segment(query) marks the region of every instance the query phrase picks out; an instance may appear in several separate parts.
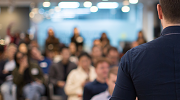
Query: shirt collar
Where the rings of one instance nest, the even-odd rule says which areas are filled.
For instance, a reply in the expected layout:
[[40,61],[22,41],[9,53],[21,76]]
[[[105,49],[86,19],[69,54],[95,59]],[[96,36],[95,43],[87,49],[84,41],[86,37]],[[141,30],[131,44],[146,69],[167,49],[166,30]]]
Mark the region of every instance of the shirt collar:
[[180,33],[180,26],[168,26],[170,27],[166,27],[165,30],[164,28],[161,34],[161,36],[163,36],[170,33]]

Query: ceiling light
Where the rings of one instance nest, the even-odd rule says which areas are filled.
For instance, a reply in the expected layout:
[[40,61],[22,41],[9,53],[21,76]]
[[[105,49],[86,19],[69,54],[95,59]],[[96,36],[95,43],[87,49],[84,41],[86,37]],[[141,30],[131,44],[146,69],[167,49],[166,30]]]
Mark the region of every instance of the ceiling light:
[[49,2],[43,2],[43,7],[50,7],[51,3]]
[[101,9],[113,9],[118,8],[119,4],[116,2],[99,2],[97,5],[98,8]]
[[133,4],[137,4],[138,2],[138,0],[129,0],[129,3]]
[[85,1],[83,5],[85,6],[83,7],[91,7],[92,5],[93,4],[89,1]]
[[101,0],[104,1],[110,1],[108,0]]
[[90,9],[91,12],[97,12],[98,11],[98,7],[94,6],[93,5]]
[[130,11],[130,7],[128,6],[123,6],[121,10],[123,11],[121,12],[129,12]]
[[80,3],[78,2],[61,2],[57,5],[61,8],[78,8],[80,5]]

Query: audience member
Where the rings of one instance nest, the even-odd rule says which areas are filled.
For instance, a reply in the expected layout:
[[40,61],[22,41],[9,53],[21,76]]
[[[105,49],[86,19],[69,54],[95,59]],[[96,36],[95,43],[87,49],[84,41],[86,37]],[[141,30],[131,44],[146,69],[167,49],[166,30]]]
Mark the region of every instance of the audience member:
[[48,38],[46,40],[45,46],[45,50],[48,49],[49,50],[58,51],[59,50],[59,46],[60,44],[59,39],[55,37],[53,29],[49,29],[48,32]]
[[76,55],[77,50],[76,45],[74,42],[71,42],[69,46],[70,51],[71,55],[72,56],[76,56],[77,54]]
[[93,46],[98,46],[102,47],[101,42],[99,39],[95,39],[93,43]]
[[61,51],[62,59],[62,60],[57,63],[53,64],[50,69],[49,75],[50,83],[52,83],[53,84],[55,88],[54,87],[55,93],[56,95],[60,95],[64,97],[64,99],[63,100],[67,99],[66,98],[65,92],[64,91],[64,87],[66,83],[67,77],[68,75],[71,71],[72,70],[77,68],[77,65],[75,63],[71,62],[69,58],[70,58],[70,53],[69,48],[65,47],[63,47]]
[[27,44],[23,43],[20,43],[18,47],[18,51],[23,52],[21,53],[27,54],[28,53],[28,49]]
[[109,100],[113,93],[115,85],[115,83],[117,79],[118,67],[114,67],[112,68],[111,68],[109,72],[108,77],[106,80],[107,86],[108,84],[108,89],[105,91],[93,97],[91,100]]
[[15,44],[10,44],[7,48],[6,52],[7,60],[5,61],[0,62],[0,78],[1,92],[3,96],[3,99],[6,100],[15,100],[16,98],[15,94],[13,90],[13,84],[12,79],[13,81],[12,72],[16,66],[15,64],[14,57],[15,54],[17,50],[17,48]]
[[107,33],[102,33],[102,35],[100,39],[102,47],[103,48],[107,46],[108,45],[110,45],[110,42],[106,34]]
[[83,47],[84,41],[83,37],[81,36],[80,35],[78,28],[74,28],[74,34],[72,38],[71,37],[71,42],[75,43],[76,45],[77,50],[78,52],[82,52],[83,51]]
[[143,44],[147,42],[144,35],[142,31],[141,30],[138,34],[138,37],[137,42],[139,45]]
[[18,94],[22,94],[25,98],[25,99],[30,100],[40,100],[41,95],[44,94],[45,90],[45,88],[43,84],[44,82],[43,74],[40,68],[36,63],[32,62],[31,63],[28,59],[28,57],[27,55],[20,52],[17,52],[15,56],[16,66],[16,67],[13,72],[13,82],[17,85],[18,89],[21,92],[18,92]]
[[110,47],[108,50],[107,54],[107,58],[108,58],[111,64],[111,67],[116,66],[118,66],[119,62],[119,54],[117,48],[113,47]]
[[92,54],[91,52],[92,58],[92,65],[96,63],[98,59],[102,57],[102,50],[100,46],[93,46],[92,49]]
[[95,69],[97,76],[97,78],[92,82],[86,84],[84,88],[83,99],[84,100],[90,100],[93,96],[98,94],[106,90],[107,88],[108,87],[106,83],[106,79],[107,79],[110,66],[110,62],[105,58],[101,58],[99,59],[98,59],[95,65]]
[[65,91],[68,96],[68,100],[81,100],[82,98],[84,86],[89,82],[91,82],[95,80],[96,76],[95,70],[93,66],[91,66],[91,58],[89,54],[85,53],[81,53],[78,58],[79,58],[79,64],[78,68],[71,71],[67,78],[67,81],[65,87]]
[[69,49],[71,53],[70,61],[74,62],[76,65],[78,62],[78,58],[76,57],[77,55],[76,51],[77,53],[77,49],[75,43],[72,42],[71,44],[70,42]]
[[48,74],[50,66],[51,66],[52,61],[48,58],[43,56],[40,51],[39,51],[37,47],[30,47],[29,53],[30,55],[29,54],[30,59],[28,59],[32,62],[39,64],[40,68],[41,67],[44,74]]
[[103,57],[106,57],[108,52],[108,50],[111,46],[110,45],[106,45],[103,49],[102,47]]
[[4,50],[5,52],[4,47],[3,45],[0,45],[0,61],[4,59]]

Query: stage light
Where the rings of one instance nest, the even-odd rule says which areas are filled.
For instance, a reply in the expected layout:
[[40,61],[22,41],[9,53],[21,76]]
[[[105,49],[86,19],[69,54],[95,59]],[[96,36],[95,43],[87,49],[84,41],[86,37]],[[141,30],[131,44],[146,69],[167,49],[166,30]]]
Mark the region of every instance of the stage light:
[[92,5],[93,4],[89,1],[85,1],[83,5],[85,6],[83,7],[91,7]]
[[129,12],[130,11],[130,7],[128,6],[123,6],[121,10],[123,11],[121,12]]
[[119,4],[116,2],[99,2],[97,5],[98,8],[101,9],[113,9],[118,8]]
[[61,8],[79,8],[80,4],[79,2],[61,2],[57,5]]
[[43,2],[43,7],[50,7],[51,3],[49,2]]
[[138,2],[138,0],[129,0],[129,3],[133,4],[137,4]]
[[90,9],[91,12],[97,12],[98,11],[98,7],[94,6],[93,5]]

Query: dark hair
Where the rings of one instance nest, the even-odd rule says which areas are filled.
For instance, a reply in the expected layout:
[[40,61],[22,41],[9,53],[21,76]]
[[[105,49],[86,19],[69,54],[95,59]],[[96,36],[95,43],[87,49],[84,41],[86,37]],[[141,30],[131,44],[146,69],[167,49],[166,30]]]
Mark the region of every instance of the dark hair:
[[28,55],[21,52],[19,52],[19,51],[15,53],[14,58],[16,65],[16,67],[19,67],[19,65],[17,57],[18,53],[21,53],[23,56]]
[[110,47],[107,52],[108,55],[111,50],[116,51],[118,52],[117,48],[113,47]]
[[0,53],[3,53],[4,51],[4,46],[2,45],[0,45]]
[[91,56],[87,53],[86,52],[82,52],[78,57],[78,59],[79,59],[85,56],[89,58],[91,61]]
[[162,13],[163,11],[164,16],[169,22],[174,23],[180,23],[180,0],[159,0],[160,4],[162,8]]
[[110,66],[110,61],[106,58],[99,58],[95,64],[94,67],[97,68],[98,64],[105,62],[109,64]]
[[64,47],[60,48],[60,52],[61,52],[65,49],[69,49],[70,48],[66,46],[62,46]]

